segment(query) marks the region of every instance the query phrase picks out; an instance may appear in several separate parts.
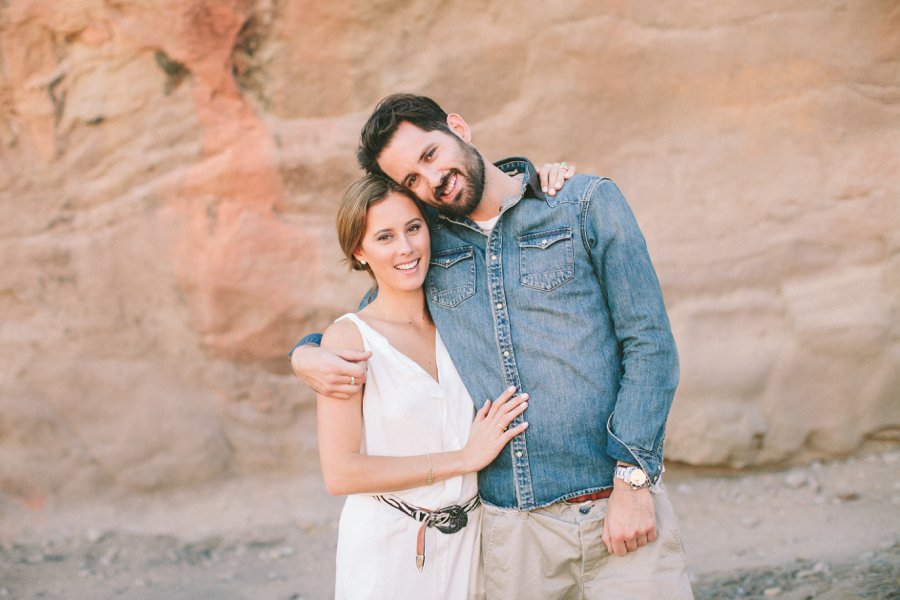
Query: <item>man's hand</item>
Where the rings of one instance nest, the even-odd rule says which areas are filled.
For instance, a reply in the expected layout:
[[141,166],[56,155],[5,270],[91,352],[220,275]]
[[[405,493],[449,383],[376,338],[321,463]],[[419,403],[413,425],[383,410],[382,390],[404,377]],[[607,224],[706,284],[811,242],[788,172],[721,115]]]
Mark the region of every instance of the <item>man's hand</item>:
[[366,382],[366,361],[371,356],[371,352],[346,349],[328,349],[312,346],[299,346],[292,353],[291,362],[294,373],[318,394],[339,399],[348,399],[360,390],[360,386]]
[[608,503],[608,507],[603,526],[602,539],[609,552],[621,556],[655,540],[657,536],[655,510],[650,488],[632,489],[630,485],[621,479],[614,478],[614,487]]

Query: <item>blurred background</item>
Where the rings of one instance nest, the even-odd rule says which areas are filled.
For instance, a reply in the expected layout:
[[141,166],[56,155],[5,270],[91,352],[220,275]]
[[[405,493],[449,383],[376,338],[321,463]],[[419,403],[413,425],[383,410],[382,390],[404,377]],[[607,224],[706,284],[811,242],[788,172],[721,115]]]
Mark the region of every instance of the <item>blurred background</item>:
[[5,503],[40,512],[55,503],[107,493],[146,493],[273,473],[293,477],[317,473],[314,395],[291,374],[287,353],[296,340],[354,307],[369,281],[344,269],[332,222],[341,192],[360,173],[353,157],[359,129],[380,97],[400,90],[426,94],[473,125],[474,143],[489,160],[524,154],[537,163],[562,160],[617,181],[640,221],[660,278],[682,360],[682,379],[668,427],[666,458],[672,464],[733,468],[793,465],[858,453],[870,443],[897,443],[900,433],[900,4],[892,0],[627,1],[525,2],[386,0],[0,0],[0,495]]

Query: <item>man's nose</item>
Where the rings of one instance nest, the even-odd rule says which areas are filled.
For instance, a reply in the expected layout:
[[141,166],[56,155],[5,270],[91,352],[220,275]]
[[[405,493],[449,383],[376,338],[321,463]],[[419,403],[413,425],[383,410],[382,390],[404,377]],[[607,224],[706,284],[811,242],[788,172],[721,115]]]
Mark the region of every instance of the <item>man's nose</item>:
[[424,174],[429,184],[432,189],[436,189],[441,183],[442,179],[442,174],[439,169],[429,168]]

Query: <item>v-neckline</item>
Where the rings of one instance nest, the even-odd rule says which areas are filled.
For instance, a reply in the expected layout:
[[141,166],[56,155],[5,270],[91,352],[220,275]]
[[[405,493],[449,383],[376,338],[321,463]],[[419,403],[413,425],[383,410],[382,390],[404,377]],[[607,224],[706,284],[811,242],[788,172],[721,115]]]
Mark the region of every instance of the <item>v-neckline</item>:
[[434,349],[435,355],[435,365],[437,373],[437,378],[431,375],[423,366],[406,354],[394,346],[388,338],[368,323],[356,313],[349,313],[355,321],[361,323],[372,332],[384,341],[395,353],[414,366],[432,382],[439,387],[442,379],[441,374],[441,361],[439,355],[439,332],[435,327]]

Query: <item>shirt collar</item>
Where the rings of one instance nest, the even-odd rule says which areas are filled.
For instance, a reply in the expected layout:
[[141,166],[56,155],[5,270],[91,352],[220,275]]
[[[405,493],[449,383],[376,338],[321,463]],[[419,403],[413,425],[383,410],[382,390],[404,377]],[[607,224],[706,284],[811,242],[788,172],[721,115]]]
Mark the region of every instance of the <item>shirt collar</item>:
[[500,170],[510,175],[515,175],[519,173],[525,173],[525,178],[523,184],[523,196],[529,196],[538,198],[546,201],[547,199],[541,188],[539,174],[530,160],[523,157],[511,157],[500,160],[494,163]]

